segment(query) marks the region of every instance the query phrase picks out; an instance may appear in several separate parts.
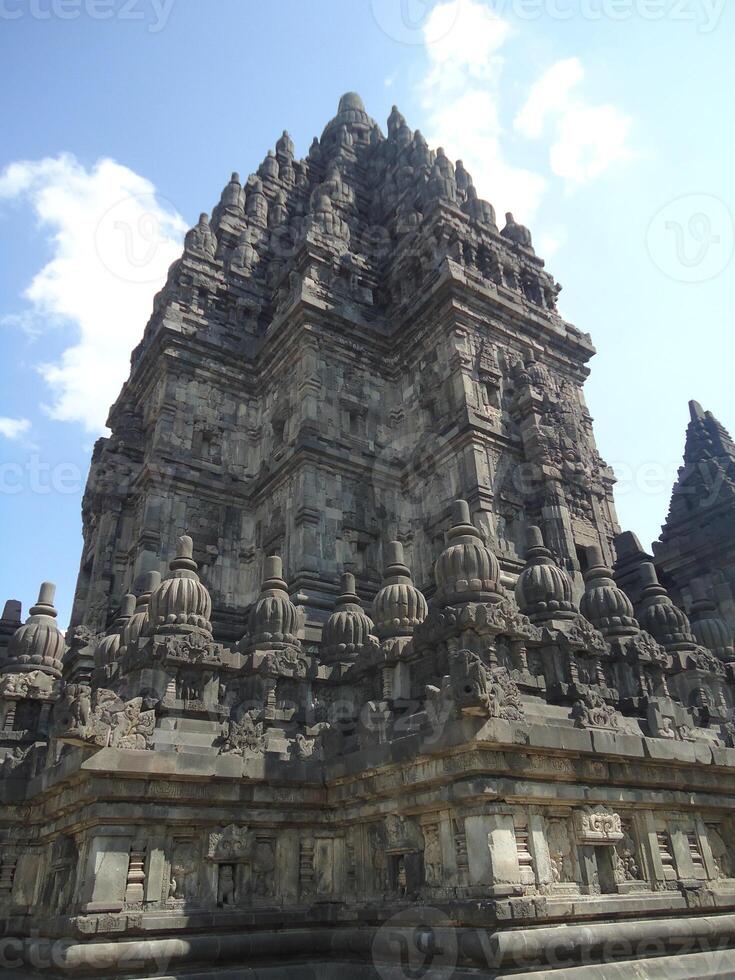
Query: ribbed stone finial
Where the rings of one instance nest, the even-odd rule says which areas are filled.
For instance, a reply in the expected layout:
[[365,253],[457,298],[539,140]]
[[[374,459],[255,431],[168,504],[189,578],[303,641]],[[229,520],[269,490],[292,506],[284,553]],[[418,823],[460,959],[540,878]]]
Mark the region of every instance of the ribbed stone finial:
[[588,567],[584,575],[585,591],[580,602],[580,610],[583,616],[607,637],[630,635],[639,632],[639,626],[634,614],[633,606],[627,595],[618,587],[613,578],[611,569],[605,565],[601,549],[597,543],[586,548],[586,555]]
[[118,615],[106,636],[102,638],[95,648],[94,658],[96,667],[103,667],[114,662],[118,658],[122,645],[122,639],[124,631],[135,612],[137,600],[134,594],[130,593],[123,596]]
[[735,660],[735,645],[733,635],[726,621],[719,614],[717,605],[712,599],[703,580],[695,579],[690,584],[693,600],[690,612],[690,620],[693,633],[698,643],[711,651],[714,655],[727,662]]
[[498,599],[500,592],[499,580],[500,570],[498,560],[485,545],[477,528],[472,524],[469,505],[466,500],[458,499],[452,503],[452,525],[446,535],[447,545],[435,563],[435,577],[437,584],[436,604],[445,605],[453,603],[491,601]]
[[545,547],[543,536],[540,527],[530,526],[526,533],[527,546],[526,555],[526,563],[517,580],[515,588],[515,597],[520,610],[534,622],[546,622],[556,619],[566,620],[575,618],[578,612],[573,600],[572,585],[566,573],[556,564],[549,549]]
[[347,661],[356,658],[367,642],[374,629],[373,622],[363,609],[355,590],[355,576],[349,572],[343,572],[340,581],[341,593],[336,602],[334,610],[323,627],[321,654],[324,661]]
[[121,636],[121,646],[127,646],[135,641],[148,632],[149,622],[148,610],[151,594],[161,585],[161,574],[157,569],[142,573],[135,581],[134,590],[137,595],[134,612],[124,627]]
[[347,92],[340,98],[336,114],[326,125],[322,135],[322,146],[329,150],[330,146],[335,145],[343,147],[351,146],[355,138],[367,138],[368,131],[373,122],[367,114],[362,100],[356,92]]
[[276,554],[265,557],[263,572],[263,581],[259,597],[251,609],[249,620],[249,635],[243,639],[243,646],[253,645],[262,649],[281,647],[285,645],[298,646],[299,612],[290,598],[287,584],[283,577],[283,567],[282,558]]
[[411,636],[415,627],[425,619],[428,613],[428,608],[424,596],[413,584],[409,568],[405,565],[403,546],[400,541],[391,541],[386,546],[386,565],[383,577],[383,584],[373,600],[373,619],[378,637],[385,639]]
[[197,572],[198,565],[193,559],[193,541],[189,535],[184,534],[179,539],[178,554],[169,564],[170,574],[151,594],[148,610],[149,628],[152,633],[202,632],[211,638],[211,598],[207,589],[200,581]]
[[329,196],[318,192],[312,199],[312,209],[309,219],[309,226],[329,237],[335,238],[344,241],[349,241],[350,235],[349,225],[334,208]]
[[64,639],[56,624],[57,611],[53,604],[56,587],[54,583],[43,582],[39,591],[38,601],[30,610],[30,614],[26,622],[11,637],[7,650],[7,658],[3,666],[5,672],[13,670],[33,670],[38,669],[54,676],[61,676]]
[[638,568],[639,583],[641,587],[641,599],[638,611],[638,620],[640,627],[648,632],[660,643],[667,648],[684,650],[696,646],[696,639],[693,633],[687,615],[673,603],[664,587],[659,583],[655,567],[652,562],[641,562]]
[[264,177],[277,180],[279,175],[279,166],[273,150],[268,150],[268,151],[260,167],[258,172]]

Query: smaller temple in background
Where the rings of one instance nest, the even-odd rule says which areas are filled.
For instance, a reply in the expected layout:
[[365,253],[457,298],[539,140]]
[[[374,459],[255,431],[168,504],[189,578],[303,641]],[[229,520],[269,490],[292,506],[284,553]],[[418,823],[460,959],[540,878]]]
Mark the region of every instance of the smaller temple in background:
[[708,411],[704,411],[699,403],[693,400],[690,404],[691,420],[687,429],[683,463],[673,490],[670,509],[660,537],[653,545],[654,558],[663,580],[677,601],[689,605],[695,600],[691,584],[698,582],[729,624],[735,631],[735,444],[725,427]]

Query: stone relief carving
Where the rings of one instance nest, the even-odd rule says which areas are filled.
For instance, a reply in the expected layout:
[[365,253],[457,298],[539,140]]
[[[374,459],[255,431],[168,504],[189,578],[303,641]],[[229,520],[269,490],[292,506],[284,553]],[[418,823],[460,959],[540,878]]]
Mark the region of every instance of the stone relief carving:
[[441,885],[443,869],[442,855],[438,824],[428,824],[423,826],[424,846],[424,872],[426,884],[432,886]]
[[270,836],[256,835],[252,857],[253,891],[254,896],[263,898],[271,896],[274,892],[275,884],[273,876],[276,862],[275,855],[275,842]]
[[520,690],[511,677],[507,668],[488,668],[479,655],[465,649],[451,654],[449,660],[450,671],[449,678],[452,698],[459,710],[511,721],[520,721],[523,717]]
[[26,774],[31,767],[35,753],[35,746],[13,746],[7,752],[0,764],[0,773],[3,777],[18,776]]
[[0,679],[0,697],[6,697],[29,698],[43,700],[51,700],[58,692],[58,687],[53,678],[39,670],[23,673],[4,674]]
[[575,827],[577,839],[580,843],[597,845],[602,844],[615,844],[623,839],[623,833],[620,815],[602,806],[575,812]]
[[295,737],[291,747],[292,754],[297,760],[320,759],[323,757],[321,738],[308,738],[299,732]]
[[193,632],[182,636],[172,635],[166,636],[156,647],[157,655],[171,663],[221,665],[224,661],[222,648],[212,642],[204,633]]
[[566,819],[561,818],[547,819],[547,835],[552,875],[552,882],[555,884],[570,883],[575,881],[575,865],[568,827]]
[[201,700],[201,680],[196,674],[189,672],[183,672],[178,675],[176,682],[176,695],[177,699],[187,701],[197,701]]
[[723,835],[724,831],[722,826],[709,824],[707,827],[707,837],[711,850],[715,868],[716,880],[733,877],[733,862],[730,850]]
[[622,716],[614,707],[607,703],[601,695],[594,691],[588,691],[573,705],[572,713],[576,726],[582,728],[619,729],[622,725]]
[[367,845],[373,876],[374,889],[380,893],[387,888],[387,875],[386,844],[385,833],[381,824],[373,823],[367,827]]
[[606,654],[607,648],[603,635],[586,620],[580,616],[565,633],[565,638],[571,647],[597,654]]
[[664,670],[670,662],[670,656],[662,646],[646,631],[641,631],[627,641],[627,648],[634,655],[636,659],[642,663],[649,663],[657,666]]
[[252,844],[251,834],[246,826],[240,826],[232,824],[223,829],[211,832],[209,836],[206,856],[208,860],[234,863],[250,860]]
[[616,876],[622,882],[641,881],[643,877],[632,822],[628,820],[621,820],[622,837],[615,845],[615,852],[617,857]]
[[223,725],[221,734],[217,741],[220,754],[235,754],[247,759],[262,758],[265,752],[266,738],[260,710],[248,710],[241,717],[239,721],[232,719],[227,720]]
[[168,898],[177,901],[194,901],[198,896],[198,886],[199,848],[193,840],[181,840],[174,843],[171,860],[171,875],[169,883]]
[[220,864],[218,870],[217,903],[219,907],[227,907],[235,905],[237,900],[236,894],[235,869],[233,865],[229,864]]
[[286,646],[280,649],[268,652],[261,662],[260,670],[264,673],[305,678],[308,672],[309,664],[309,657],[304,651],[293,646]]
[[58,740],[101,747],[110,747],[122,749],[151,749],[156,717],[155,709],[149,700],[139,697],[124,702],[115,692],[103,689],[91,690],[89,686],[81,684],[71,684],[66,687],[65,693],[54,709],[54,734]]

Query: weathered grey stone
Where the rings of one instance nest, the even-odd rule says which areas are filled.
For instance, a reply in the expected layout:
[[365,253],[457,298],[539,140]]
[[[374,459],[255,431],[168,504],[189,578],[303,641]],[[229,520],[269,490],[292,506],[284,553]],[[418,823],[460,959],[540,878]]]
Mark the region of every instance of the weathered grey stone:
[[[699,534],[675,497],[655,565],[632,534],[618,535],[610,472],[597,453],[581,391],[592,344],[555,311],[556,285],[533,250],[530,232],[508,215],[502,233],[463,165],[431,149],[394,108],[384,137],[353,92],[302,161],[285,133],[244,186],[234,173],[209,218],[203,213],[169,274],[110,419],[113,435],[96,446],[84,503],[84,546],[71,630],[59,633],[47,583],[25,626],[11,604],[0,625],[0,918],[6,940],[16,935],[28,966],[69,935],[55,975],[271,977],[395,976],[407,951],[415,974],[466,976],[559,966],[558,950],[624,976],[646,975],[649,942],[675,976],[682,944],[735,946],[735,683],[728,626],[728,542],[703,570]],[[732,444],[714,419],[694,409],[686,454],[731,479]],[[724,535],[731,511],[722,506],[716,524]],[[706,486],[703,470],[679,483]]]
[[689,406],[691,418],[686,435],[683,463],[673,490],[670,508],[660,539],[653,546],[656,563],[672,587],[673,598],[682,605],[695,601],[696,582],[729,625],[730,637],[735,631],[735,445],[727,431],[710,411],[704,411],[697,401],[692,401]]

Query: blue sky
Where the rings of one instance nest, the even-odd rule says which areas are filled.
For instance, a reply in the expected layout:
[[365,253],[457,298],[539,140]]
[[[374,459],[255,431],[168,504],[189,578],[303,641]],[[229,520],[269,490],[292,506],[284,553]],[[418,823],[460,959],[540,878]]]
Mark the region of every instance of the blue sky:
[[592,336],[598,350],[586,390],[600,450],[620,476],[617,499],[620,524],[637,531],[646,545],[658,535],[682,450],[690,398],[696,398],[734,429],[733,360],[735,163],[731,97],[735,86],[735,9],[721,0],[455,0],[437,4],[418,0],[277,0],[270,4],[229,0],[0,0],[0,60],[3,133],[0,161],[0,342],[4,369],[0,401],[0,501],[5,559],[0,570],[0,597],[21,598],[26,611],[42,578],[57,581],[61,625],[68,619],[80,551],[80,502],[90,451],[127,368],[129,351],[142,333],[150,302],[187,226],[215,204],[230,172],[251,173],[287,127],[301,156],[335,111],[341,93],[356,89],[383,127],[393,102],[430,141],[466,163],[482,196],[531,226],[537,249],[562,285],[561,313]]

